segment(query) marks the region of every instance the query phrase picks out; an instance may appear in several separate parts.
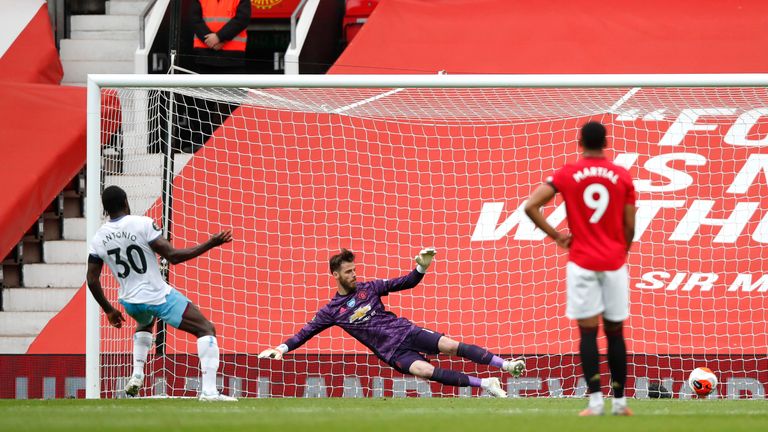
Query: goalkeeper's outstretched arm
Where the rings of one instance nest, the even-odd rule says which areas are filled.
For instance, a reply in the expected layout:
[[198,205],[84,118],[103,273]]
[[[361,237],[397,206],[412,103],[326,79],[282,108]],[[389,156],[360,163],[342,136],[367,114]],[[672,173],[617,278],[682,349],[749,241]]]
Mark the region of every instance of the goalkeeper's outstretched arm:
[[383,294],[388,293],[395,292],[415,287],[422,280],[424,275],[431,264],[436,253],[435,248],[423,248],[419,254],[414,257],[417,267],[410,273],[401,277],[393,279],[381,281],[375,281],[374,283],[378,282],[383,283],[383,287],[377,289]]
[[266,349],[259,354],[257,358],[270,358],[280,360],[287,351],[295,350],[322,331],[333,325],[333,320],[328,318],[321,309],[310,322],[309,322],[297,333],[283,343],[274,348]]

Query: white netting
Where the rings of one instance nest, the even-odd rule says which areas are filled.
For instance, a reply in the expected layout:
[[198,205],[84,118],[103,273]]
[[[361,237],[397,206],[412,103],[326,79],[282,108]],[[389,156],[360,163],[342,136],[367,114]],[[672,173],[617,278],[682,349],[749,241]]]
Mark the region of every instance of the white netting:
[[[456,357],[437,356],[440,365],[484,377],[499,376],[512,395],[567,396],[583,394],[576,327],[565,318],[564,255],[521,212],[523,201],[553,170],[578,157],[577,132],[588,118],[605,122],[610,133],[609,156],[629,168],[638,189],[637,242],[630,256],[631,316],[626,325],[630,367],[629,396],[646,397],[648,381],[659,381],[682,398],[691,393],[682,383],[689,370],[705,364],[720,376],[719,395],[762,395],[768,382],[765,244],[768,240],[767,192],[768,100],[766,88],[590,89],[134,89],[118,88],[122,117],[113,146],[103,150],[104,185],[118,184],[128,191],[133,213],[149,215],[168,227],[176,248],[198,244],[220,229],[233,228],[235,242],[170,269],[170,283],[191,299],[216,326],[223,357],[220,370],[224,392],[244,396],[346,396],[467,395],[471,393],[398,375],[337,328],[322,333],[281,361],[255,359],[259,351],[279,344],[299,330],[334,294],[335,284],[328,272],[328,258],[344,246],[357,253],[358,279],[399,277],[412,269],[412,258],[424,245],[437,247],[436,263],[418,287],[384,298],[390,310],[420,325],[505,356],[526,355],[529,372],[520,380]],[[195,339],[171,328],[162,355],[151,355],[143,395],[194,396],[198,381]],[[105,397],[118,397],[131,366],[131,329],[113,330],[102,323],[102,387]],[[169,220],[164,220],[162,208],[164,153],[170,128],[174,158],[174,182],[165,189],[173,200]],[[566,229],[560,197],[545,211],[552,223]],[[113,300],[116,292],[112,281],[104,285]],[[168,116],[169,94],[173,94],[173,116]]]

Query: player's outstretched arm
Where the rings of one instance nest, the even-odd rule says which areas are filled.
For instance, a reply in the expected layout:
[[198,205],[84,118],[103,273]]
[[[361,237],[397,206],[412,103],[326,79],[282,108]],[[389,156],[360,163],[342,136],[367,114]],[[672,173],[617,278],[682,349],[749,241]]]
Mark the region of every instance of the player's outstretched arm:
[[232,241],[232,234],[231,230],[226,230],[214,235],[207,241],[190,248],[178,249],[174,248],[167,239],[160,237],[150,243],[151,249],[172,264],[178,264],[196,257],[204,253],[213,248]]
[[311,321],[306,324],[300,331],[283,343],[274,348],[266,349],[259,354],[257,358],[269,358],[278,360],[282,358],[285,353],[297,349],[313,337],[334,324],[333,318],[328,316],[321,308]]
[[379,293],[383,295],[387,293],[400,291],[412,288],[418,285],[423,278],[428,268],[432,263],[433,259],[436,254],[435,248],[430,247],[422,249],[414,259],[417,265],[415,269],[408,274],[394,279],[373,281],[373,283]]
[[269,358],[273,359],[278,360],[282,359],[283,355],[288,351],[288,345],[282,344],[274,348],[268,349],[261,352],[258,356],[258,358]]
[[113,327],[120,328],[125,319],[120,311],[114,308],[110,302],[105,297],[100,281],[100,277],[103,266],[103,261],[89,261],[87,273],[87,285],[94,298],[100,306],[107,316],[108,320]]
[[559,232],[547,222],[541,211],[541,207],[553,199],[555,194],[555,190],[551,185],[545,184],[537,188],[525,204],[525,211],[528,216],[538,228],[542,230],[560,246],[567,249],[570,246],[571,236]]

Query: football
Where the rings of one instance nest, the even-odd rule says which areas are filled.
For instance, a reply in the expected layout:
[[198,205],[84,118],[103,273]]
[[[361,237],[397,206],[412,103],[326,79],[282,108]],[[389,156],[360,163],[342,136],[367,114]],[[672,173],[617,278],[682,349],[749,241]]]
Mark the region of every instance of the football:
[[711,369],[704,367],[698,367],[691,372],[688,379],[688,384],[694,393],[700,397],[704,397],[713,392],[717,385],[718,381],[716,376]]

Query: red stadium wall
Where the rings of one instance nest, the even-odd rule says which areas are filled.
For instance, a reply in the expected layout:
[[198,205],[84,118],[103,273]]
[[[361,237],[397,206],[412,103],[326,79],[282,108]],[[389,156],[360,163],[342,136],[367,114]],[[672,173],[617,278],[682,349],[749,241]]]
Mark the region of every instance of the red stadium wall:
[[765,72],[768,68],[768,52],[760,47],[768,45],[768,3],[761,0],[720,1],[716,0],[654,0],[613,2],[558,0],[539,1],[493,0],[387,0],[380,3],[357,35],[328,72],[336,74],[402,73],[433,74],[443,70],[449,73],[701,73]]

